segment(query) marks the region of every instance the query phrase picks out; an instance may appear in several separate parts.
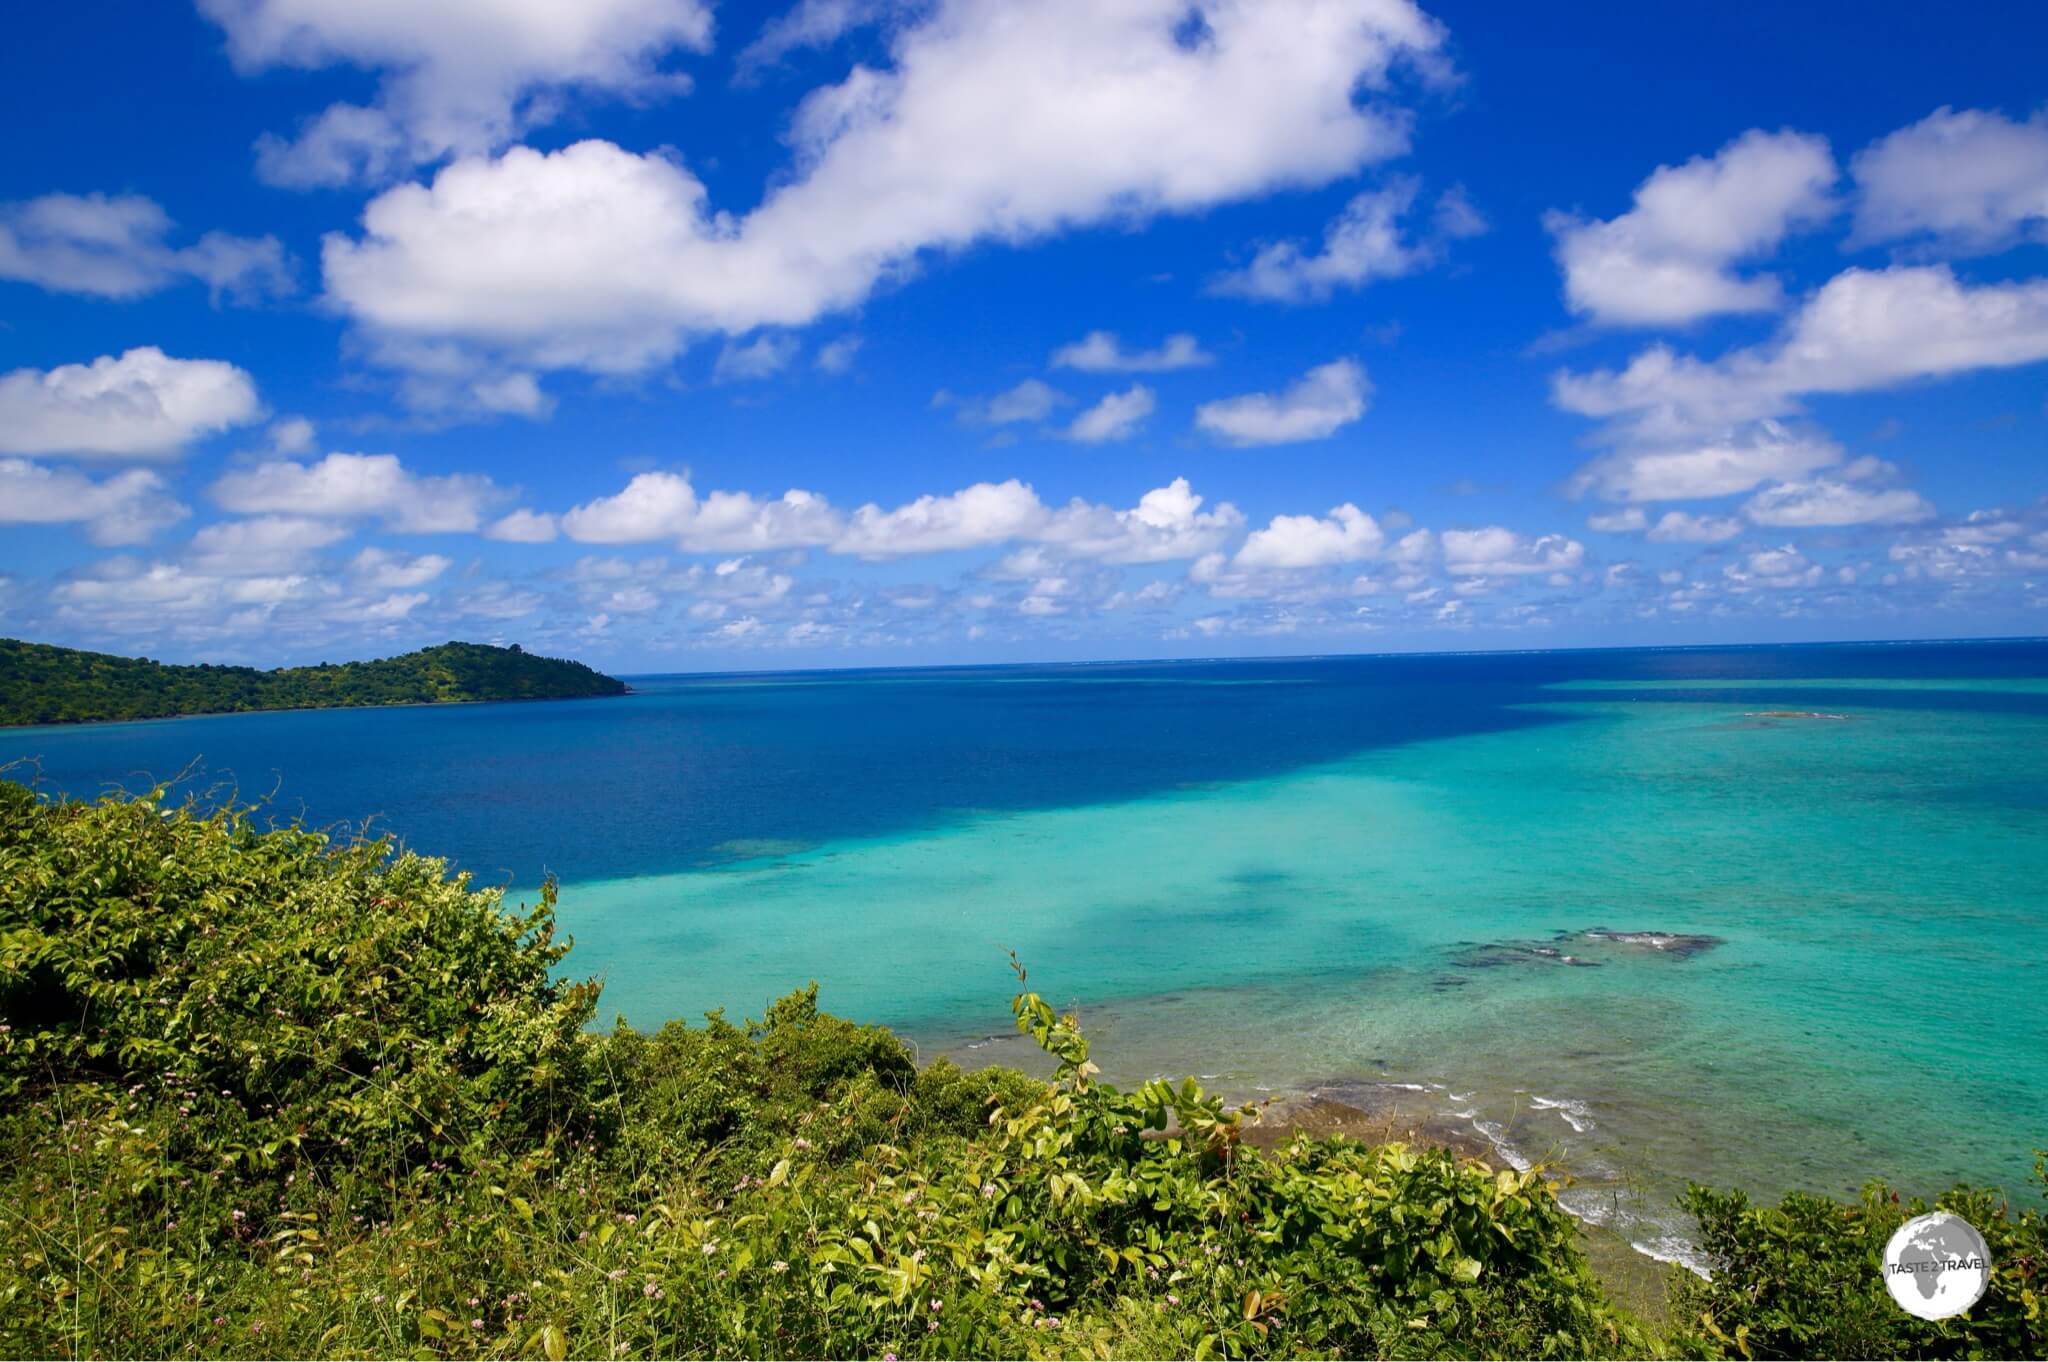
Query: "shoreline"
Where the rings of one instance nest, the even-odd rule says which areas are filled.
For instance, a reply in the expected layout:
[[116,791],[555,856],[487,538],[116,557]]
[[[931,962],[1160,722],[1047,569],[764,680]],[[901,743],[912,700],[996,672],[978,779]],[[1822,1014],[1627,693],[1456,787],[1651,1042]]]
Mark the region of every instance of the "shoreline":
[[405,700],[357,704],[301,705],[229,710],[204,710],[161,715],[64,720],[48,723],[20,723],[0,721],[0,732],[23,732],[37,730],[60,730],[119,724],[153,724],[195,719],[217,719],[265,714],[312,713],[347,710],[413,709],[502,704],[539,703],[600,699],[621,699],[639,693],[629,686],[624,693],[613,695],[585,695],[486,697],[448,700]]

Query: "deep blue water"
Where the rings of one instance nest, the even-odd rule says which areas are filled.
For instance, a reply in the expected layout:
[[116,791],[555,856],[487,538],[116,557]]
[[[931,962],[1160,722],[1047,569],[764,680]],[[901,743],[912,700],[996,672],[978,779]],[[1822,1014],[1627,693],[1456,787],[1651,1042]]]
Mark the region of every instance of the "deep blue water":
[[[81,796],[187,775],[178,788],[267,801],[273,816],[339,826],[369,821],[412,846],[451,858],[487,882],[631,877],[715,864],[769,844],[814,844],[933,826],[970,813],[1100,804],[1198,784],[1265,777],[1367,749],[1559,722],[1556,715],[1517,707],[1558,697],[1544,688],[1570,681],[1756,681],[1756,691],[1642,691],[1642,701],[1770,700],[1773,678],[1989,680],[2048,676],[2048,640],[1985,642],[1409,655],[629,678],[636,693],[614,700],[281,713],[0,731],[0,761],[36,761],[45,787]],[[1787,702],[2048,713],[2048,695],[1950,691],[1802,691]]]

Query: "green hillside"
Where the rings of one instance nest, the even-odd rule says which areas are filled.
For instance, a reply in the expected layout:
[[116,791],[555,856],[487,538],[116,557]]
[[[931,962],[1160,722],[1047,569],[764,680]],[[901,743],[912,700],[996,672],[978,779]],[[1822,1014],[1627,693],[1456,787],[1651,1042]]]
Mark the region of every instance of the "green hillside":
[[0,639],[0,726],[149,718],[276,709],[499,700],[575,698],[624,694],[626,685],[577,662],[533,656],[519,649],[453,642],[387,659],[269,670],[211,665],[168,665],[148,660]]

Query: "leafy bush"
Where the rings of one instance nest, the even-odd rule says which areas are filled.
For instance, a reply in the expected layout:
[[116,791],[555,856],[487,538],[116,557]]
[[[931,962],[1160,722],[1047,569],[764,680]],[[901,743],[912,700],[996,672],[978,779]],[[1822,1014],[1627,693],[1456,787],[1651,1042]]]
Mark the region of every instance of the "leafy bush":
[[[1687,1275],[1677,1280],[1672,1307],[1685,1351],[1707,1357],[1781,1358],[1798,1357],[1921,1358],[2040,1357],[2048,1354],[2048,1316],[2041,1297],[2048,1272],[2048,1220],[2035,1208],[2018,1212],[1994,1193],[1962,1187],[1939,1198],[1934,1205],[1967,1221],[1985,1237],[1993,1270],[1983,1299],[1966,1314],[1938,1322],[1921,1321],[1897,1307],[1882,1284],[1883,1247],[1900,1225],[1930,1209],[1921,1199],[1905,1201],[1880,1183],[1872,1183],[1854,1205],[1802,1193],[1788,1196],[1776,1207],[1755,1206],[1740,1192],[1718,1192],[1694,1185],[1681,1202],[1698,1222],[1701,1245],[1715,1265],[1710,1283]],[[2036,1162],[2036,1175],[2048,1193],[2048,1163]]]

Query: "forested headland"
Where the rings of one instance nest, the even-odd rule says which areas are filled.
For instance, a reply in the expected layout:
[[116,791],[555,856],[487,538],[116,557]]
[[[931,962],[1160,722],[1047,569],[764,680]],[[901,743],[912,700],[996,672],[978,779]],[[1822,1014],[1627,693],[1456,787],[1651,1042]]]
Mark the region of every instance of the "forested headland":
[[923,1064],[892,1033],[820,1012],[815,988],[790,993],[759,1018],[597,1029],[600,985],[568,975],[552,888],[518,908],[421,855],[264,823],[249,810],[168,803],[163,792],[72,803],[0,780],[0,1356],[213,1357],[1743,1357],[2019,1357],[2048,1353],[2048,1230],[2039,1209],[1964,1188],[1940,1199],[1985,1234],[1994,1264],[1987,1294],[1966,1316],[1927,1324],[1890,1303],[1878,1269],[1884,1239],[1921,1206],[1874,1185],[1857,1201],[1795,1195],[1772,1207],[1696,1188],[1688,1198],[1714,1280],[1674,1270],[1668,1320],[1647,1323],[1608,1298],[1548,1177],[1434,1149],[1302,1136],[1268,1154],[1241,1138],[1253,1116],[1183,1080],[1121,1091],[1098,1078],[1084,1034],[1020,979],[1015,1020],[1051,1057],[1053,1077]]
[[453,642],[386,659],[263,670],[219,665],[176,665],[0,638],[0,726],[138,719],[265,710],[507,700],[579,698],[625,694],[626,685],[579,662],[542,657],[511,647]]

